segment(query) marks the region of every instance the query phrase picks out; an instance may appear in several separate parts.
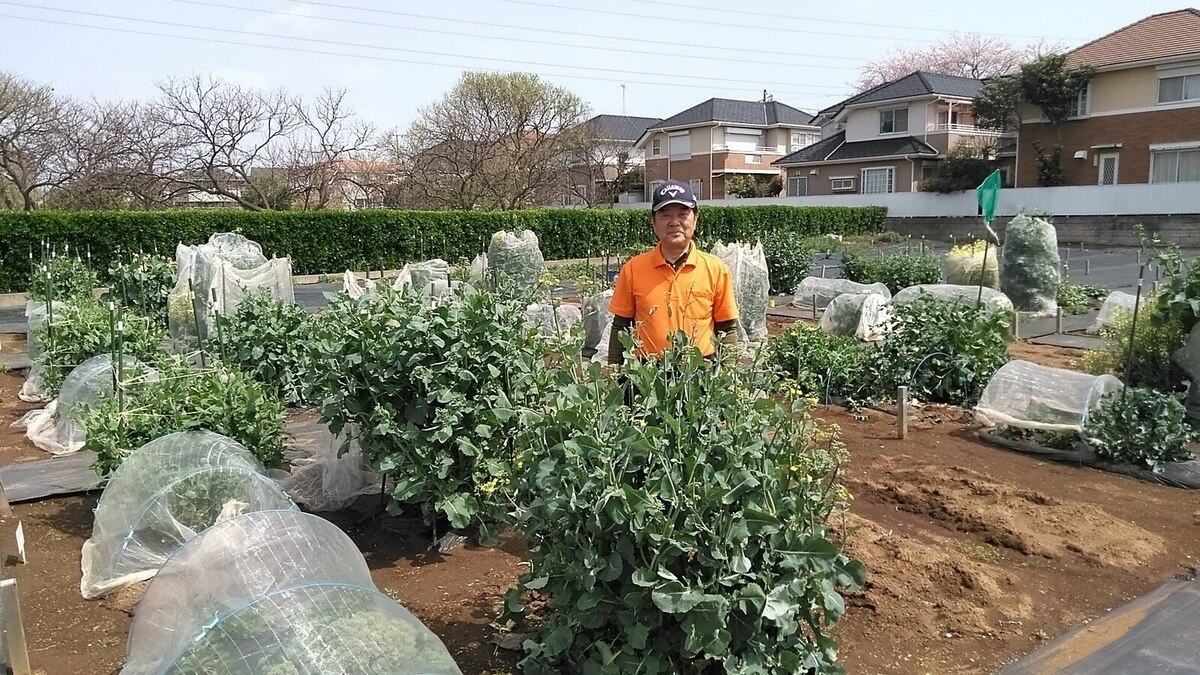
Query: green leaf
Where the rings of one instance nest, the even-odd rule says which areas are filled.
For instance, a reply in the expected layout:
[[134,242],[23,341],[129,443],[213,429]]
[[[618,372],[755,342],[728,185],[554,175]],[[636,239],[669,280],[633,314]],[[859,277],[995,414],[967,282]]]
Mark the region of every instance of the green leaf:
[[652,600],[658,609],[671,614],[679,614],[688,612],[704,599],[704,594],[697,590],[684,587],[679,581],[661,583],[652,593]]

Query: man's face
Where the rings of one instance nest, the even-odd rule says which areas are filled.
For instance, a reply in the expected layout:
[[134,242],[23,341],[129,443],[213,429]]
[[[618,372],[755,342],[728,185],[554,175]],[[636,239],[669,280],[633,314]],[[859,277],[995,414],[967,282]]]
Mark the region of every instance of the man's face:
[[672,247],[685,247],[690,243],[694,235],[697,221],[697,215],[695,210],[682,204],[668,204],[653,214],[653,224],[656,236],[660,242]]

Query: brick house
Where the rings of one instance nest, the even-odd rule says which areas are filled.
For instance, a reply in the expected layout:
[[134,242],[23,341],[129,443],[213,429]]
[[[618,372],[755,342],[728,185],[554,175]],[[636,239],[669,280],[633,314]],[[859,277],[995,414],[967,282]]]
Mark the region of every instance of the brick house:
[[1068,67],[1095,66],[1096,74],[1077,100],[1074,115],[1058,125],[1042,119],[1038,110],[1028,106],[1022,113],[1017,181],[1019,187],[1037,186],[1036,141],[1048,152],[1055,146],[1061,146],[1063,172],[1067,185],[1094,185],[1200,181],[1200,10],[1188,9],[1150,16],[1081,46],[1067,54]]
[[915,71],[907,76],[869,89],[818,113],[816,118],[822,129],[823,140],[776,160],[775,165],[786,170],[785,195],[790,196],[907,192],[919,190],[920,181],[932,175],[939,161],[951,150],[963,144],[972,144],[982,154],[999,158],[1002,173],[1010,173],[1015,146],[1012,135],[975,127],[971,101],[982,86],[983,80]]
[[660,182],[671,179],[689,182],[700,199],[725,199],[725,181],[730,176],[782,177],[781,169],[772,165],[774,160],[820,139],[820,128],[814,124],[813,115],[776,101],[747,101],[713,98],[665,119],[645,130],[633,147],[644,151],[647,194]]

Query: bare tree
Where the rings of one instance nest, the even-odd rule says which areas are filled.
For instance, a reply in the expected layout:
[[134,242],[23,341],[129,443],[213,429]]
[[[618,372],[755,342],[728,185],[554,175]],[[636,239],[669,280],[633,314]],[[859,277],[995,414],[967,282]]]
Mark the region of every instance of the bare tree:
[[274,164],[282,168],[298,199],[297,206],[306,210],[326,209],[360,197],[374,202],[381,199],[384,180],[388,172],[375,157],[377,130],[372,123],[358,118],[346,102],[346,89],[327,88],[309,105],[298,101],[296,111],[300,127]]
[[273,203],[273,195],[263,185],[252,180],[252,168],[263,165],[301,124],[296,103],[285,91],[260,92],[199,74],[182,79],[171,79],[159,84],[161,95],[152,108],[159,118],[154,124],[165,126],[165,137],[159,140],[171,151],[170,159],[160,164],[158,176],[171,186],[171,191],[190,190],[223,197],[251,210],[261,210]]
[[67,179],[63,174],[69,163],[64,154],[69,125],[79,123],[78,112],[72,102],[55,94],[52,87],[36,83],[5,72],[0,72],[0,176],[7,184],[8,189],[0,190],[0,196],[6,208],[34,209],[40,192]]
[[610,207],[616,200],[619,180],[628,174],[634,167],[630,157],[631,149],[628,143],[616,142],[602,138],[585,124],[583,129],[573,139],[577,146],[563,149],[563,192],[576,204],[588,207]]
[[862,92],[884,83],[898,79],[917,71],[976,78],[987,78],[1016,72],[1024,62],[1055,50],[1056,46],[1041,40],[1021,47],[995,36],[986,36],[976,33],[952,35],[931,46],[893,50],[863,68],[855,85],[855,92]]
[[404,196],[414,206],[467,209],[482,208],[514,209],[550,200],[562,182],[563,151],[580,145],[573,139],[588,110],[583,102],[569,91],[549,84],[532,74],[467,73],[442,100],[421,110],[418,118],[403,136],[391,135],[388,143],[398,163],[404,165]]

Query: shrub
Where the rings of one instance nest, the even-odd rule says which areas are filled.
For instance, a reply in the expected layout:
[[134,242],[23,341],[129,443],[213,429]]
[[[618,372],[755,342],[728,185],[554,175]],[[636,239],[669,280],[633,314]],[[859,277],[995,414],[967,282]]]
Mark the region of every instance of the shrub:
[[1187,423],[1185,407],[1175,396],[1151,389],[1141,388],[1129,388],[1124,391],[1109,393],[1089,418],[1085,430],[1088,441],[1099,455],[1149,468],[1156,472],[1163,472],[1166,463],[1193,459],[1185,444],[1197,438],[1196,433]]
[[103,354],[116,352],[119,346],[122,353],[146,362],[152,361],[157,356],[166,337],[165,328],[149,318],[130,312],[122,312],[108,308],[89,294],[74,297],[70,302],[54,303],[53,320],[42,323],[36,330],[33,340],[41,345],[42,351],[33,360],[44,367],[42,378],[42,391],[51,396],[56,395],[63,380],[75,367],[90,358]]
[[172,291],[176,278],[176,267],[174,261],[165,257],[146,254],[137,254],[127,260],[114,263],[108,268],[109,284],[109,291],[106,297],[143,316],[149,317],[165,326],[167,322],[166,311],[168,297]]
[[[0,212],[0,273],[0,292],[26,289],[29,278],[28,250],[39,248],[45,239],[70,245],[71,251],[90,249],[95,266],[106,269],[124,250],[173,250],[177,242],[196,244],[206,241],[211,233],[235,231],[261,244],[266,255],[289,256],[296,274],[319,274],[351,269],[399,268],[406,262],[437,257],[444,260],[471,259],[485,248],[489,237],[496,231],[530,229],[537,234],[546,259],[584,258],[632,244],[649,246],[654,240],[648,210],[580,209],[547,209],[504,212],[430,212],[375,209],[349,212],[208,211],[200,210],[153,212]],[[869,234],[881,231],[887,214],[883,207],[799,207],[776,205],[727,207],[701,206],[700,232],[707,241],[753,241],[773,230],[803,236],[828,233]]]
[[76,257],[54,255],[47,257],[31,271],[29,290],[29,299],[45,302],[49,298],[55,302],[71,301],[77,298],[93,299],[93,291],[99,284],[98,275],[87,263]]
[[1126,369],[1126,360],[1133,327],[1133,314],[1119,309],[1112,325],[1101,327],[1102,349],[1087,352],[1083,361],[1084,369],[1091,374],[1115,374],[1127,383],[1168,392],[1181,390],[1185,375],[1172,358],[1173,353],[1185,344],[1187,337],[1178,322],[1164,319],[1162,304],[1148,298],[1140,308],[1130,366]]
[[508,485],[515,448],[514,427],[521,409],[542,406],[541,382],[547,372],[544,349],[524,320],[525,305],[489,292],[456,291],[450,301],[432,305],[428,297],[408,287],[398,293],[384,287],[358,301],[342,296],[335,297],[316,321],[310,350],[314,400],[324,401],[321,415],[336,435],[349,425],[356,427],[363,454],[377,470],[391,477],[393,504],[418,506],[427,523],[436,528],[444,519],[455,529],[477,524],[481,542],[494,543],[508,507]]
[[863,365],[870,349],[852,337],[828,335],[819,329],[801,323],[797,323],[768,343],[769,364],[779,378],[792,381],[802,394],[816,397],[824,403],[831,396],[849,396],[857,391]]
[[980,150],[972,146],[964,145],[950,151],[948,156],[937,163],[934,175],[922,182],[921,189],[926,192],[950,193],[974,189],[984,181],[995,168],[994,162],[978,155]]
[[783,189],[782,180],[777,176],[773,177],[763,176],[742,175],[727,178],[725,190],[728,195],[745,198],[778,197]]
[[307,344],[312,338],[312,319],[308,312],[295,303],[277,301],[264,292],[256,292],[245,297],[232,316],[217,316],[215,340],[210,347],[223,361],[249,374],[271,395],[289,406],[306,402],[305,391],[310,372],[307,366]]
[[154,364],[158,371],[157,377],[127,376],[120,395],[105,397],[96,408],[85,413],[83,423],[86,430],[86,449],[96,452],[97,457],[93,467],[100,476],[109,476],[132,451],[157,438],[177,431],[204,430],[224,435],[241,443],[268,468],[280,466],[283,453],[283,406],[247,374],[221,365],[195,371],[185,358],[172,356],[161,358]]
[[898,386],[908,386],[910,395],[918,400],[967,406],[974,405],[993,374],[1009,360],[1006,346],[1011,337],[1009,313],[992,311],[983,306],[964,305],[923,294],[911,303],[894,307],[890,336],[882,345],[870,353],[866,375],[874,394],[882,398],[893,397]]
[[826,631],[845,613],[840,588],[856,589],[865,582],[865,569],[830,541],[828,519],[843,504],[835,484],[843,449],[833,435],[813,422],[798,401],[786,405],[750,393],[768,388],[772,375],[763,368],[715,368],[691,349],[675,349],[656,362],[627,361],[624,372],[637,395],[632,407],[624,404],[621,388],[603,377],[598,363],[591,368],[589,381],[562,387],[534,414],[518,466],[525,466],[515,489],[517,525],[529,542],[533,564],[506,599],[506,617],[521,616],[524,590],[546,595],[548,615],[524,646],[528,656],[520,665],[525,673],[784,673],[836,671],[836,638]]
[[762,241],[770,279],[770,292],[776,294],[792,294],[802,279],[809,275],[813,257],[811,252],[805,247],[801,238],[784,234],[772,233],[764,236]]
[[843,256],[842,269],[842,277],[860,283],[884,283],[893,294],[904,288],[921,284],[938,284],[941,279],[941,267],[939,261],[932,256],[905,253],[889,255],[880,258],[852,253],[848,253]]
[[1109,291],[1101,287],[1093,285],[1081,285],[1073,283],[1064,279],[1057,291],[1057,302],[1063,313],[1068,315],[1085,313],[1098,307],[1100,302],[1108,295]]
[[895,244],[903,242],[905,240],[904,236],[897,232],[888,230],[880,233],[874,237],[875,243],[886,244]]

